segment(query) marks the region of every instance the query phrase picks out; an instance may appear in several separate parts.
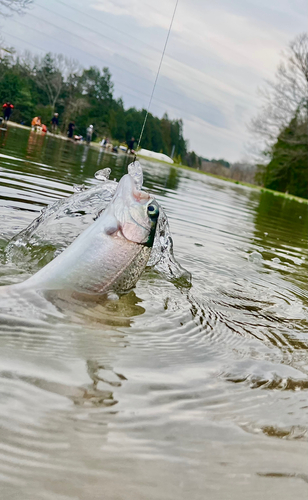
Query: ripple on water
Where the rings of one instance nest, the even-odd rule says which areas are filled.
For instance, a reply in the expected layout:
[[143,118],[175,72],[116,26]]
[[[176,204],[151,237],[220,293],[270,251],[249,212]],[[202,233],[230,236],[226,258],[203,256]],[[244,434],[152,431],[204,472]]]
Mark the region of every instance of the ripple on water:
[[[176,257],[193,275],[193,286],[189,289],[173,284],[151,269],[147,271],[133,291],[118,298],[112,297],[91,304],[59,297],[44,301],[42,297],[28,295],[15,302],[1,301],[0,336],[0,480],[11,487],[13,499],[22,486],[26,500],[81,499],[94,498],[109,486],[110,498],[196,498],[252,498],[253,490],[263,497],[282,478],[306,478],[302,457],[306,454],[308,410],[307,399],[308,382],[307,319],[308,296],[305,281],[307,250],[302,238],[306,215],[303,208],[281,206],[279,200],[271,201],[269,214],[266,197],[259,193],[202,176],[149,164],[144,170],[147,187],[156,194],[169,217]],[[73,191],[73,184],[95,187],[94,172],[112,167],[111,178],[120,177],[125,169],[93,150],[65,143],[62,156],[53,157],[51,149],[46,155],[28,147],[26,169],[19,160],[3,158],[0,180],[6,192],[4,199],[0,271],[6,283],[17,281],[41,264],[39,237],[33,249],[19,247],[10,255],[2,253],[8,239],[29,224],[42,206]],[[81,230],[89,212],[77,203],[69,214],[66,199],[60,231],[55,217],[53,236],[59,237],[50,255]],[[288,499],[295,489],[282,482],[280,498]],[[212,493],[226,483],[228,489],[225,495]],[[86,191],[79,191],[73,200],[86,200]],[[187,488],[177,490],[179,476]],[[262,257],[255,260],[248,257],[257,253]],[[41,251],[46,256],[49,249],[45,245]],[[177,481],[171,482],[171,469]],[[173,489],[167,497],[166,487]],[[31,270],[32,256],[36,266]]]

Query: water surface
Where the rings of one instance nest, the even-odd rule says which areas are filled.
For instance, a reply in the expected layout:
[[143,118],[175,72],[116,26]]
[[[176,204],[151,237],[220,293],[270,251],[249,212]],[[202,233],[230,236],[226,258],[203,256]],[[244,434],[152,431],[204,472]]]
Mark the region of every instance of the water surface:
[[[161,164],[142,161],[146,186],[154,193],[168,215],[177,259],[193,276],[192,289],[182,288],[148,268],[134,289],[116,300],[104,300],[92,305],[56,303],[41,307],[27,296],[13,304],[0,300],[0,466],[1,500],[86,500],[90,499],[161,500],[212,500],[306,499],[308,492],[307,424],[308,420],[308,378],[307,205],[302,203]],[[74,192],[74,183],[90,187],[100,183],[93,176],[98,169],[111,167],[111,178],[118,179],[125,173],[129,159],[124,156],[113,156],[88,147],[10,127],[7,132],[1,130],[0,185],[0,284],[21,282],[48,260],[48,249],[42,242],[31,261],[25,253],[8,253],[7,242],[36,217],[45,206]]]

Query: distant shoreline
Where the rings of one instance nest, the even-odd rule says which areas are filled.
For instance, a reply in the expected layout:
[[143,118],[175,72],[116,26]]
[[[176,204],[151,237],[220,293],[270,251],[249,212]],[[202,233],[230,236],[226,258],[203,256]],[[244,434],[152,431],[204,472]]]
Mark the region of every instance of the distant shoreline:
[[272,194],[276,196],[279,196],[296,201],[300,203],[308,203],[308,199],[299,197],[291,194],[273,190],[266,188],[265,187],[239,181],[229,178],[202,171],[194,168],[176,164],[172,165],[166,163],[166,165],[171,166],[179,167],[185,170],[191,171],[203,174],[211,177],[220,179],[226,181],[253,189],[263,192],[267,192]]
[[[12,126],[16,128],[20,128],[22,129],[31,131],[31,127],[29,126],[23,125],[12,121],[10,120],[7,122],[8,126]],[[49,136],[57,138],[64,140],[70,140],[68,137],[60,133],[58,134],[54,134],[48,131],[43,133],[41,133],[47,136]],[[3,121],[2,124],[4,123]]]
[[[308,199],[295,196],[294,195],[273,190],[260,186],[248,183],[217,175],[200,170],[190,167],[182,165],[176,163],[172,164],[157,159],[139,155],[140,157],[152,162],[157,162],[167,166],[170,168],[178,168],[192,172],[209,176],[213,178],[217,178],[235,184],[257,190],[261,192],[267,192],[277,196],[296,201],[300,203],[304,203],[308,204]],[[31,127],[14,122],[8,121],[8,125],[18,128],[31,131]],[[64,135],[60,133],[58,134],[54,134],[48,131],[45,135],[56,138],[69,141],[70,139]],[[100,147],[100,144],[95,142],[90,142],[90,146],[93,146],[97,148]]]

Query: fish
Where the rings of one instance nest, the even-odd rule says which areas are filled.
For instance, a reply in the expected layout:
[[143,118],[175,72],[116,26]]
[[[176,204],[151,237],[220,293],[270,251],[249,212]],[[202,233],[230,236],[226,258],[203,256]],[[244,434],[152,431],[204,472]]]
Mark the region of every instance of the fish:
[[1,287],[2,291],[12,290],[20,292],[24,292],[29,289],[39,291],[52,292],[61,291],[101,295],[111,291],[116,293],[129,290],[134,287],[146,266],[151,253],[160,211],[159,205],[153,196],[139,188],[132,176],[128,173],[121,178],[112,199],[101,215],[60,254],[31,277],[21,283]]

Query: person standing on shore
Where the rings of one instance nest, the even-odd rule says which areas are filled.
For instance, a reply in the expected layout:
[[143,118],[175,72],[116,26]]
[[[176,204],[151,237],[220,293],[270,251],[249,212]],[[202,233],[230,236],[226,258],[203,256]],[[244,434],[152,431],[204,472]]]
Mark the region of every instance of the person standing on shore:
[[127,151],[125,152],[130,153],[134,153],[134,149],[135,139],[133,136],[130,141],[128,143]]
[[89,125],[88,129],[87,127],[87,131],[86,140],[87,144],[91,144],[90,143],[92,139],[93,129],[93,125]]
[[68,126],[68,130],[67,135],[69,139],[73,139],[74,132],[75,126],[75,122],[73,121],[71,121]]
[[3,104],[4,120],[7,121],[9,120],[11,114],[14,107],[14,105],[9,102],[11,101],[8,101]]
[[54,113],[54,115],[52,119],[51,118],[52,129],[52,133],[55,133],[57,131],[59,123],[58,113]]

